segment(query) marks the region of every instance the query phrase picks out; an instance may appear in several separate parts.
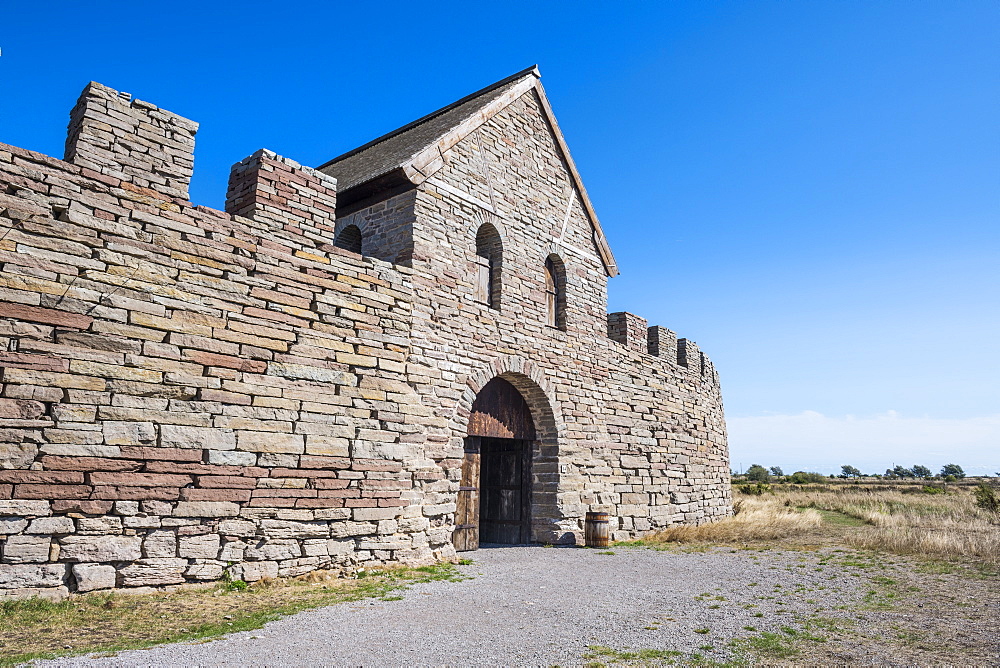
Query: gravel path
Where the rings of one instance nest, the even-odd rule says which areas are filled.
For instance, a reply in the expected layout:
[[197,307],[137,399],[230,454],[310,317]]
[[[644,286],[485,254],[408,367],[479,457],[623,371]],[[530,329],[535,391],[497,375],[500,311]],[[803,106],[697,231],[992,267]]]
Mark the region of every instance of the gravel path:
[[147,650],[123,652],[116,657],[63,659],[40,664],[61,666],[208,665],[272,666],[287,665],[399,666],[420,665],[543,665],[584,663],[589,646],[598,645],[620,650],[652,649],[673,650],[723,661],[729,639],[754,635],[745,625],[769,632],[784,626],[798,627],[797,616],[838,616],[837,607],[860,601],[862,581],[818,565],[823,553],[769,551],[764,554],[718,548],[702,552],[668,552],[631,548],[615,548],[613,555],[583,548],[502,547],[471,553],[474,563],[461,569],[473,578],[460,582],[434,582],[417,585],[402,593],[403,600],[348,603],[310,611],[271,623],[258,631],[236,633],[208,643],[167,645]]

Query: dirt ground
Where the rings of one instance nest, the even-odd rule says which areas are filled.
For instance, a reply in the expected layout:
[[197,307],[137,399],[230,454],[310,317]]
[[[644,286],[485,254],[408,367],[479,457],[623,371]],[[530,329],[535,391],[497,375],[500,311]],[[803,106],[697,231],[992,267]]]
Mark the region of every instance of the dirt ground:
[[617,546],[609,550],[571,548],[511,547],[479,550],[462,570],[468,579],[419,583],[395,596],[319,608],[269,623],[260,630],[235,633],[211,642],[178,643],[106,657],[56,660],[47,665],[481,665],[745,665],[749,664],[994,665],[1000,663],[998,579],[971,568],[810,544],[804,535],[797,546],[672,547],[665,549]]

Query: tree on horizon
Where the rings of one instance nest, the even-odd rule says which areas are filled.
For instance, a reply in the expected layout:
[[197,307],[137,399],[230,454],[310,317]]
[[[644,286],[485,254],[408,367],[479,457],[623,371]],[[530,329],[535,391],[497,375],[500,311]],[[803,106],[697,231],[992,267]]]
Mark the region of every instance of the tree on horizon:
[[862,477],[862,472],[857,468],[850,465],[843,465],[841,468],[841,476],[845,478],[857,478]]
[[960,465],[950,463],[943,466],[939,475],[943,477],[949,476],[953,476],[960,479],[966,477],[966,474]]

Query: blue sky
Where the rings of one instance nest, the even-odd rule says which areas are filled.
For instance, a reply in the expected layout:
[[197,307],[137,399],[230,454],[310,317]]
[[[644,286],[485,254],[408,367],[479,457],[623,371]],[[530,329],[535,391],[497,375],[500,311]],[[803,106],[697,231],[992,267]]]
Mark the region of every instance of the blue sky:
[[846,462],[874,472],[894,463],[940,465],[953,461],[981,474],[1000,469],[1000,91],[1000,2],[791,2],[537,3],[160,3],[60,2],[11,4],[0,24],[0,141],[61,157],[68,111],[87,80],[97,80],[200,122],[192,200],[221,208],[230,165],[262,146],[312,166],[535,62],[539,64],[548,94],[623,272],[611,282],[610,309],[635,312],[698,342],[721,372],[734,467],[762,464],[830,472]]

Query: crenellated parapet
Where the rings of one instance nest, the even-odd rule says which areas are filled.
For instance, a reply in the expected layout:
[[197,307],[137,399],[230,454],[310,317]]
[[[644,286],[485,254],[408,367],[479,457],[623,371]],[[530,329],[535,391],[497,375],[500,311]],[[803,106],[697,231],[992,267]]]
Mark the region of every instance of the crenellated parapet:
[[648,353],[647,330],[647,321],[639,316],[626,312],[608,313],[608,337],[635,352]]
[[677,335],[673,331],[661,326],[653,326],[648,328],[648,350],[649,354],[657,357],[661,357],[668,360],[678,360],[677,344]]
[[689,372],[708,379],[715,379],[714,367],[709,359],[700,350],[696,343],[688,339],[680,338],[671,330],[658,326],[647,327],[647,321],[639,316],[628,312],[608,313],[608,337],[631,351],[658,357],[670,363],[684,368]]

